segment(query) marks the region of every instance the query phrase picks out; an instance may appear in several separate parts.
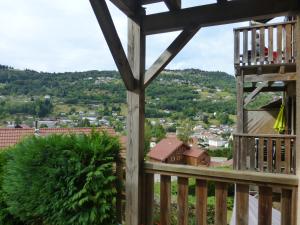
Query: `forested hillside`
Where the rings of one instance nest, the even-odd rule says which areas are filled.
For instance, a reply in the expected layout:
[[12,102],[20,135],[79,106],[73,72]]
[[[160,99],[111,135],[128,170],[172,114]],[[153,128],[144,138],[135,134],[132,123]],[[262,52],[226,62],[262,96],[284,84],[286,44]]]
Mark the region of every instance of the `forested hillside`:
[[[76,116],[79,112],[87,113],[90,111],[95,111],[98,117],[108,116],[115,112],[119,115],[126,115],[126,91],[118,73],[115,71],[98,71],[55,73],[46,73],[29,70],[19,70],[4,66],[0,66],[0,117],[3,122],[18,116],[27,117],[25,116],[40,117]],[[224,117],[224,114],[229,115],[235,114],[235,82],[234,77],[222,72],[208,72],[195,69],[188,69],[186,70],[166,70],[147,88],[146,95],[146,117],[151,118],[171,118],[174,120],[192,119],[198,117],[205,118],[214,113]],[[52,99],[44,98],[48,95]]]

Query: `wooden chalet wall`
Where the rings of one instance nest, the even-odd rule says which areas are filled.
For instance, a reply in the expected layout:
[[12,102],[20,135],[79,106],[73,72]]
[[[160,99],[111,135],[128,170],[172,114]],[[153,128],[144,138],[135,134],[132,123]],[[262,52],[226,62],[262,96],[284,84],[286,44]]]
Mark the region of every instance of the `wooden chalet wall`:
[[[162,2],[162,0],[109,0],[114,4],[124,13],[128,16],[128,54],[126,55],[115,27],[105,0],[90,0],[93,9],[113,57],[118,68],[127,90],[128,111],[127,128],[128,135],[126,165],[126,225],[138,225],[142,224],[147,225],[153,224],[151,210],[146,210],[153,200],[148,198],[153,192],[153,174],[149,173],[144,173],[144,131],[145,109],[145,89],[192,38],[197,32],[202,27],[225,24],[236,22],[247,21],[251,19],[263,19],[286,15],[294,15],[299,13],[300,6],[299,0],[233,0],[235,1],[218,0],[212,4],[181,9],[181,0],[163,0],[170,11],[148,15],[146,15],[143,5],[158,2]],[[145,69],[145,43],[146,35],[167,32],[181,30],[181,32],[176,39],[172,42],[147,71]],[[243,103],[239,101],[238,120],[238,132],[243,134]],[[298,110],[297,123],[297,146],[300,146],[300,110]],[[243,95],[243,88],[241,87],[243,76],[239,76],[237,86],[238,97]],[[298,22],[297,27],[297,49],[300,53],[300,28]],[[299,109],[300,103],[300,85],[297,81],[297,106]],[[297,77],[300,77],[300,58],[298,54],[297,61]],[[167,184],[163,187],[170,185],[169,179],[162,179],[162,183]],[[300,197],[298,203],[298,215],[300,215]],[[300,175],[300,167],[297,167],[297,174]],[[300,161],[300,154],[297,154],[297,161]],[[296,223],[300,225],[300,220]],[[168,199],[165,200],[167,205]],[[186,225],[186,221],[182,223]]]

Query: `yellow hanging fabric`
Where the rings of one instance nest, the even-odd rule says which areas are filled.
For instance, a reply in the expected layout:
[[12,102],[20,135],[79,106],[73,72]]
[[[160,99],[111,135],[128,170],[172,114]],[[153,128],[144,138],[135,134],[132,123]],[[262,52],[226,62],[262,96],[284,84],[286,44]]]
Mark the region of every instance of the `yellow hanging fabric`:
[[278,115],[273,128],[279,133],[281,133],[285,131],[285,125],[286,121],[285,114],[285,109],[284,104],[282,104]]

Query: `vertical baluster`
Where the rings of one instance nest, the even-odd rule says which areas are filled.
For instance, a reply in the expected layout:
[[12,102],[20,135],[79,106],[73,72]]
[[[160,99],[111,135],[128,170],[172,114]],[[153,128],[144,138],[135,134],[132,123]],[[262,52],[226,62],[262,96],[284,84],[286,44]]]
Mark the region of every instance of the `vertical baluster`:
[[256,154],[255,143],[255,139],[256,138],[252,137],[251,136],[249,144],[250,152],[250,170],[255,170],[255,163],[256,159],[255,152]]
[[170,214],[171,206],[171,176],[161,175],[160,192],[160,221],[161,225],[170,225],[170,220],[171,212]]
[[277,28],[277,55],[278,53],[277,59],[277,63],[281,64],[282,62],[282,25],[279,25]]
[[247,151],[248,153],[247,148],[247,137],[241,137],[241,151],[240,164],[240,168],[238,169],[245,170],[246,170],[246,165]]
[[207,182],[203,180],[196,180],[196,220],[196,225],[207,225]]
[[285,39],[286,43],[285,44],[286,48],[285,55],[285,63],[290,63],[292,59],[292,31],[291,24],[286,24],[285,29],[285,33],[286,37]]
[[292,223],[292,192],[293,191],[289,190],[282,189],[281,198],[281,225],[291,225]]
[[260,64],[264,64],[265,60],[265,28],[263,27],[261,28],[260,29]]
[[285,138],[285,173],[289,174],[291,171],[291,139],[289,138]]
[[256,44],[256,29],[252,29],[251,34],[251,61],[253,65],[256,65],[257,61],[256,58],[257,60]]
[[264,170],[264,138],[259,138],[258,149],[258,165],[260,172],[263,172]]
[[116,175],[117,179],[116,184],[116,189],[117,193],[116,200],[116,212],[117,222],[121,224],[122,224],[122,190],[122,184],[124,180],[123,179],[123,162],[120,160],[118,160],[116,164]]
[[184,178],[178,177],[178,224],[183,225],[188,225],[188,178]]
[[145,207],[145,225],[153,225],[153,215],[154,197],[154,174],[146,174],[145,177],[145,202],[147,203],[147,207]]
[[234,134],[234,138],[233,140],[234,142],[233,149],[234,147],[233,152],[233,168],[236,169],[237,169],[238,152],[239,150],[238,151],[239,146],[238,144],[239,136],[235,136]]
[[268,61],[270,65],[274,60],[273,57],[273,27],[269,27],[268,30]]
[[243,33],[243,63],[244,65],[248,64],[248,30],[244,30]]
[[281,140],[280,138],[276,138],[276,171],[277,173],[281,173]]
[[236,184],[236,225],[248,225],[249,217],[249,185]]
[[259,199],[258,218],[258,225],[271,225],[272,223],[272,188],[268,187],[259,187]]
[[271,173],[273,172],[273,142],[272,138],[268,138],[267,149],[267,171]]
[[292,49],[293,55],[292,59],[293,58],[292,62],[295,62],[296,58],[296,41],[295,36],[296,38],[296,33],[295,24],[292,24]]
[[234,61],[235,65],[239,65],[240,63],[240,31],[238,30],[236,31],[234,31]]
[[216,196],[215,202],[216,200],[215,207],[215,225],[227,225],[227,197],[228,193],[227,188],[228,188],[226,183],[220,182],[216,182],[215,185],[215,198]]

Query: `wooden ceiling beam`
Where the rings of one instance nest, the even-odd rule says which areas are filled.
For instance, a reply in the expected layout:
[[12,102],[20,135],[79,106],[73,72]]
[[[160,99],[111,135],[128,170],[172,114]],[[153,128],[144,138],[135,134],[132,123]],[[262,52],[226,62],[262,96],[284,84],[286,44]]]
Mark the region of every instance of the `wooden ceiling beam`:
[[[110,0],[113,4],[129,17],[133,17],[135,14],[137,7],[137,1],[133,0]],[[103,1],[105,0],[101,0]]]
[[159,74],[171,61],[184,47],[194,36],[199,30],[201,28],[197,27],[193,27],[195,28],[189,28],[182,31],[178,36],[170,45],[160,56],[146,72],[145,75],[145,79],[144,84],[146,88]]
[[181,0],[164,0],[164,1],[166,5],[170,11],[176,11],[181,9]]
[[142,1],[142,5],[152,4],[155,3],[161,2],[164,0],[142,0],[141,3]]
[[99,24],[105,38],[114,60],[116,64],[122,78],[127,89],[132,91],[136,89],[135,88],[137,82],[133,75],[131,68],[124,50],[114,24],[108,8],[106,2],[103,0],[90,0],[91,5],[93,9]]
[[228,1],[221,4],[219,3],[212,4],[182,9],[177,11],[173,11],[154,14],[144,16],[143,23],[144,30],[146,34],[153,34],[173,31],[178,30],[183,30],[186,26],[197,25],[203,27],[246,21],[251,20],[256,20],[279,16],[286,15],[292,15],[300,11],[300,2],[297,0],[236,0],[234,1]]

